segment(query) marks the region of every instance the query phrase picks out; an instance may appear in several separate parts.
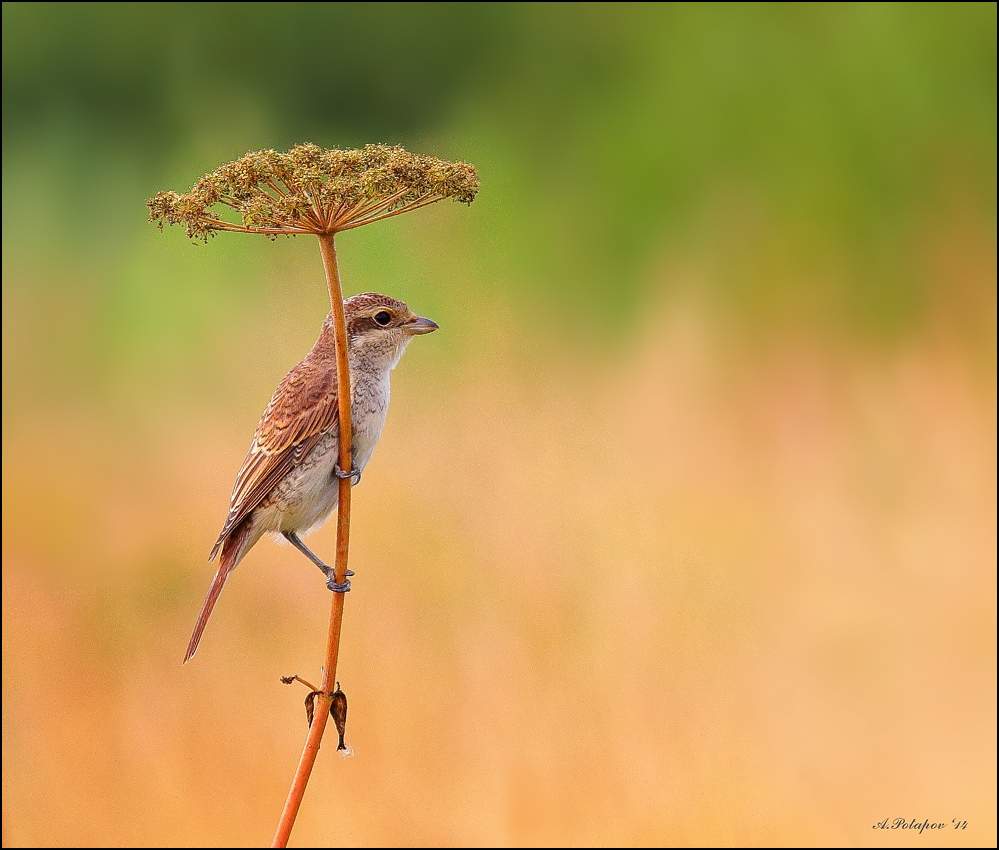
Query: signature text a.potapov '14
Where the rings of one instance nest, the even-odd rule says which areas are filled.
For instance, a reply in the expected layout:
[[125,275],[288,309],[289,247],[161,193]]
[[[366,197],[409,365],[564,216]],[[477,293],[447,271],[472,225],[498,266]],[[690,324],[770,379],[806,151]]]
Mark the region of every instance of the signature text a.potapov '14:
[[965,830],[969,822],[955,818],[951,819],[950,823],[944,822],[931,822],[927,819],[921,822],[915,818],[909,819],[901,818],[887,818],[873,825],[871,829],[888,830],[914,830],[921,834],[926,830],[941,830],[949,828]]

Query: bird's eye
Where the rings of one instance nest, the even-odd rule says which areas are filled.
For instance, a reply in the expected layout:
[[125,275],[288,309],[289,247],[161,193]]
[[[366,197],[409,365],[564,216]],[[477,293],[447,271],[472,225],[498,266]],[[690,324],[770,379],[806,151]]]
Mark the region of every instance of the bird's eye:
[[386,311],[380,311],[373,316],[374,320],[380,327],[386,327],[391,321],[391,315]]

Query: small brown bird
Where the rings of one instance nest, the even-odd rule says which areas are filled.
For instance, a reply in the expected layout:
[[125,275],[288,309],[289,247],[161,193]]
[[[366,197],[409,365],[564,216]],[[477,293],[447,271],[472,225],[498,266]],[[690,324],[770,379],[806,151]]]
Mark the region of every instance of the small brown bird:
[[184,657],[185,664],[195,653],[208,620],[229,574],[264,533],[281,534],[327,575],[327,587],[340,593],[349,590],[349,580],[336,585],[333,567],[327,565],[303,543],[299,536],[319,526],[338,505],[338,478],[353,477],[357,483],[374,450],[385,423],[390,392],[390,374],[413,337],[439,329],[434,321],[416,315],[401,301],[376,293],[363,293],[344,300],[352,403],[352,470],[348,473],[338,468],[339,428],[336,356],[332,313],[326,318],[315,346],[280,382],[257,427],[251,446],[236,480],[227,518],[208,560],[220,555],[220,562]]

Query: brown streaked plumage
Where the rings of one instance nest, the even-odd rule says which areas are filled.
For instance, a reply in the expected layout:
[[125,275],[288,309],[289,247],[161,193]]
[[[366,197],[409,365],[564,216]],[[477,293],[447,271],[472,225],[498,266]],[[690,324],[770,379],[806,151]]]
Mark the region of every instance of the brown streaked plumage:
[[[298,536],[321,524],[338,504],[338,443],[339,427],[336,355],[331,313],[311,351],[281,380],[259,423],[248,453],[237,476],[226,520],[209,558],[219,557],[219,565],[185,654],[185,663],[193,656],[226,579],[253,545],[267,532],[282,534],[327,575],[329,587],[343,590],[334,584],[333,571],[303,544]],[[381,294],[365,293],[344,300],[351,388],[354,475],[359,480],[380,436],[389,404],[389,375],[414,335],[429,333],[439,327],[433,321],[414,315],[405,303]]]

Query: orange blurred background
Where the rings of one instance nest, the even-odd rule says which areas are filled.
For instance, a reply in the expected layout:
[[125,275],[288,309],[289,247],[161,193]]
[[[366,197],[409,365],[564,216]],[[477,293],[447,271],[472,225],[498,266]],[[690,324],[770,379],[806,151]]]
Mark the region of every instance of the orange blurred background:
[[[304,688],[279,684],[288,673],[319,681],[330,598],[315,569],[289,547],[262,540],[232,576],[195,660],[179,664],[214,568],[206,562],[253,429],[277,381],[310,347],[328,307],[318,248],[307,238],[274,242],[224,234],[203,247],[146,223],[144,200],[160,189],[186,190],[202,173],[252,148],[385,142],[477,165],[484,188],[471,208],[443,204],[337,238],[346,292],[383,290],[440,322],[443,332],[415,341],[395,374],[389,424],[353,501],[351,568],[338,675],[349,701],[346,760],[327,736],[292,837],[292,845],[560,845],[995,846],[996,834],[996,6],[742,7],[457,4],[253,5],[237,16],[227,4],[3,4],[3,836],[4,846],[254,846],[270,841],[305,739]],[[940,832],[872,828],[887,817],[947,824]],[[333,553],[334,522],[310,538],[319,553]]]

